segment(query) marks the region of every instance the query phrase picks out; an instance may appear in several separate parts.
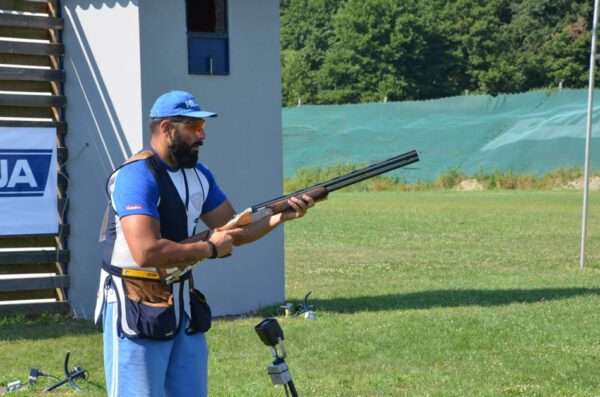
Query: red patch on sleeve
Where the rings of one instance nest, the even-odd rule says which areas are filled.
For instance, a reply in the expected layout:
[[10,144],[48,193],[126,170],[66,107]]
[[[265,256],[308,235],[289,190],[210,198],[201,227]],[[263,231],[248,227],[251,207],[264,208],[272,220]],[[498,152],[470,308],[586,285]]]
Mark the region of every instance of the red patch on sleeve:
[[130,210],[143,209],[143,206],[141,205],[128,205],[127,207],[126,205],[126,210]]

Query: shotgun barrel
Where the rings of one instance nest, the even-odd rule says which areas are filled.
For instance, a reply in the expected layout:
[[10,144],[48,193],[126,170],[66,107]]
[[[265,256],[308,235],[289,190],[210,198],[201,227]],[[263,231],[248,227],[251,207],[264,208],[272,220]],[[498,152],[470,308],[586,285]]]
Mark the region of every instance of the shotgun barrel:
[[388,165],[388,166],[379,168],[367,173],[361,174],[353,178],[344,180],[331,186],[327,187],[328,192],[332,192],[336,190],[344,188],[351,185],[374,177],[419,161],[419,158],[415,151],[415,156],[407,157],[405,160]]
[[415,162],[419,161],[419,157],[415,149],[403,154],[366,167],[315,185],[307,188],[296,191],[296,192],[263,202],[250,207],[253,212],[278,202],[302,195],[302,194],[320,187],[326,188],[328,192],[334,191],[393,170]]

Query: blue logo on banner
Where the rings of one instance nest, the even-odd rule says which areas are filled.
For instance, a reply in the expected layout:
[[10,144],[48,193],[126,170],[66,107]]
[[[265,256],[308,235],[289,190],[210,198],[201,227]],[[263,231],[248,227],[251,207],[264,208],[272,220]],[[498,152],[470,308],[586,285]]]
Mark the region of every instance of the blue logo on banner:
[[52,149],[0,149],[0,197],[20,197],[43,196],[48,179],[52,154]]

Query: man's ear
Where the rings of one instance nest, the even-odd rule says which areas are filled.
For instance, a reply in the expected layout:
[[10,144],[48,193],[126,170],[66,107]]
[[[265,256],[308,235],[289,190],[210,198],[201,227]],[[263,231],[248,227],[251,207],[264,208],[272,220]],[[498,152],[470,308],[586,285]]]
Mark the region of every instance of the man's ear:
[[159,126],[161,134],[167,137],[171,137],[171,135],[174,129],[173,125],[167,120],[162,120]]

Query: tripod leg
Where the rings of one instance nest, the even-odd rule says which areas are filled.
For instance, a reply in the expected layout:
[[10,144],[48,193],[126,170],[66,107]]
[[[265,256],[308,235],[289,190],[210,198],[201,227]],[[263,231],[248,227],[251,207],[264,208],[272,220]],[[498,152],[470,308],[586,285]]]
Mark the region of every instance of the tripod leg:
[[[298,397],[298,393],[297,392],[294,384],[292,380],[291,380],[287,382],[287,387],[288,385],[292,396],[293,397]],[[286,392],[287,394],[287,389]]]
[[68,382],[68,379],[64,379],[54,384],[43,390],[45,392],[50,391]]

